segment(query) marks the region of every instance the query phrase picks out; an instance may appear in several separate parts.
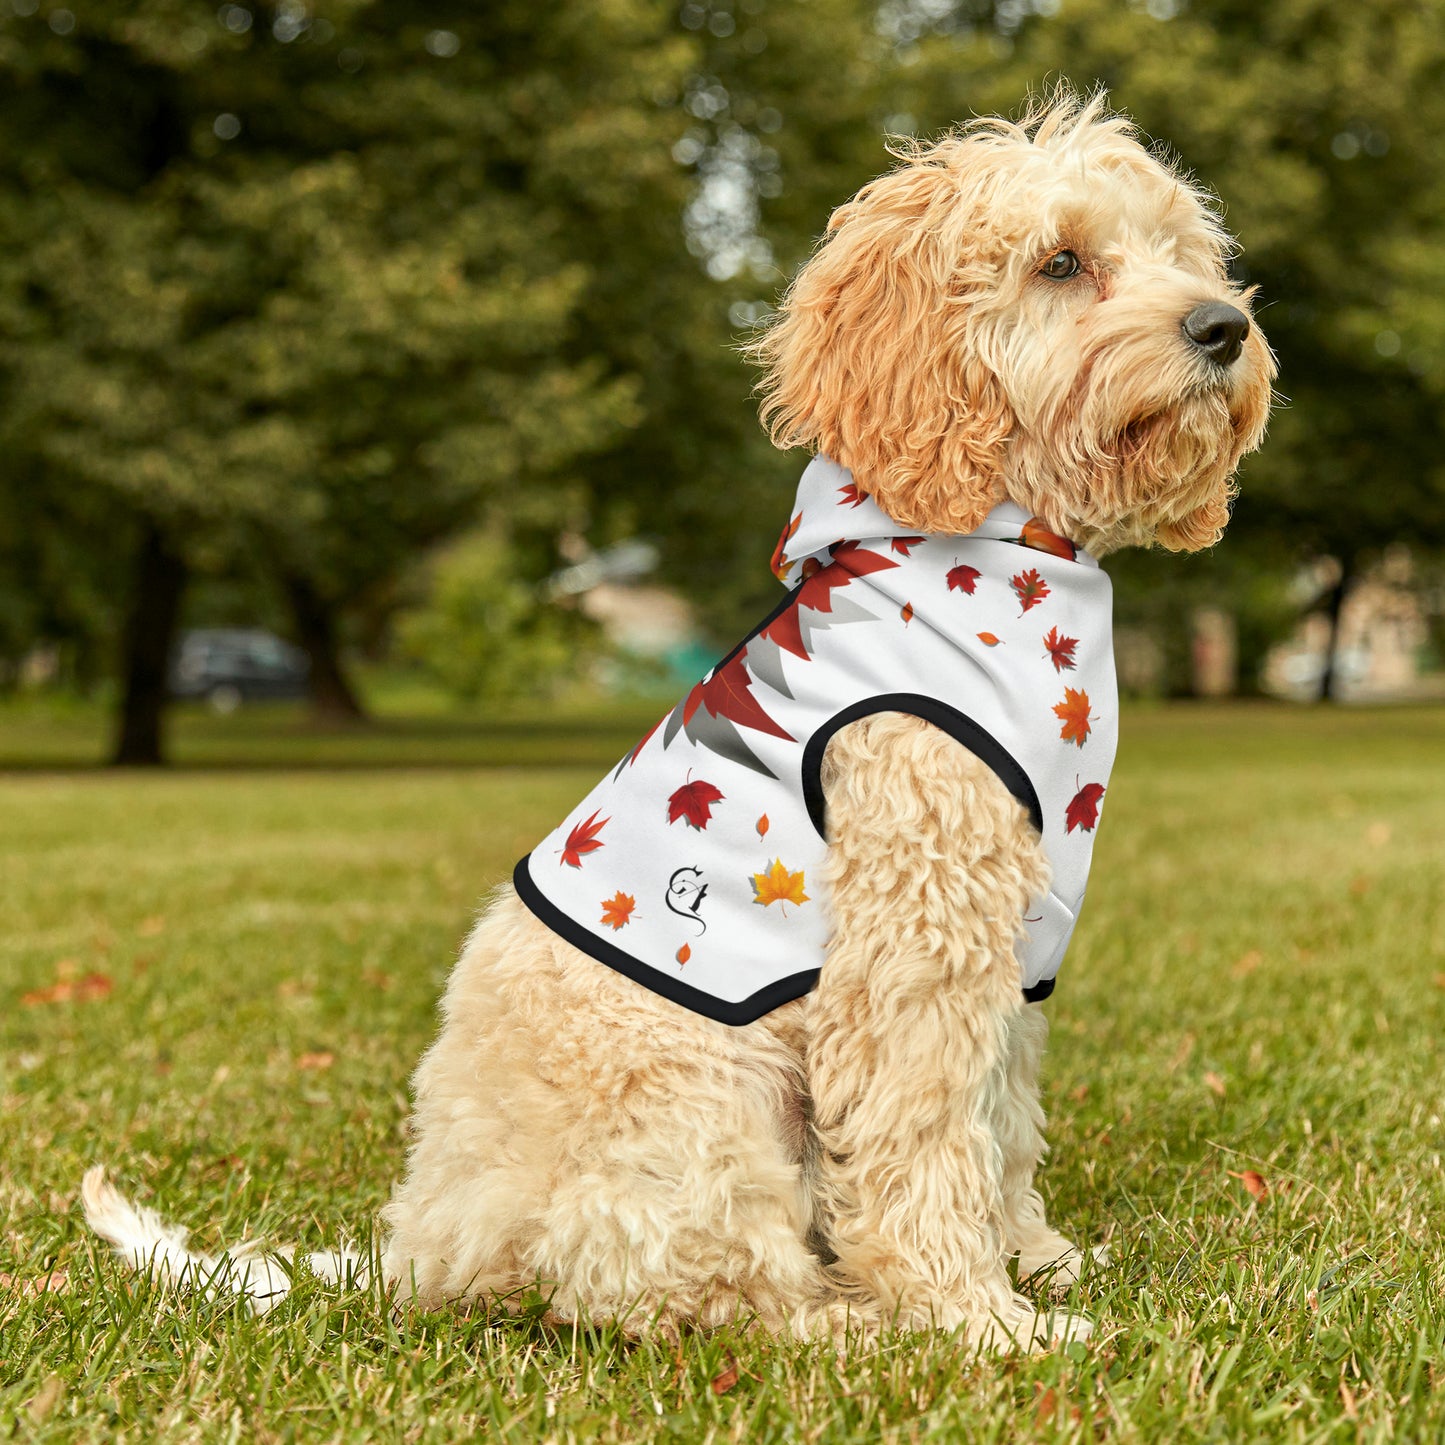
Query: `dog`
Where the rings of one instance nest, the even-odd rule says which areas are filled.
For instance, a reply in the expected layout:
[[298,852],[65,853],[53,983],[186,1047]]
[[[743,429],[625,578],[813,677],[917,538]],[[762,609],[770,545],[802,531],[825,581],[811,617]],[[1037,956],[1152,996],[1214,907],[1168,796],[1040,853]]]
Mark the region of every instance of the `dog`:
[[[772,1333],[839,1341],[896,1327],[962,1329],[977,1348],[1038,1348],[1088,1335],[1086,1318],[1043,1311],[1009,1277],[1075,1280],[1084,1256],[1048,1223],[1034,1177],[1045,1148],[1038,1079],[1047,1026],[1039,1005],[1073,918],[1050,924],[1038,903],[1083,885],[1063,850],[1093,837],[1108,758],[1074,796],[1040,798],[1013,761],[1021,748],[1072,773],[1111,724],[1106,585],[1094,562],[1124,545],[1191,551],[1215,544],[1226,525],[1238,462],[1263,439],[1276,364],[1227,265],[1233,246],[1211,201],[1105,103],[1059,91],[1016,121],[987,118],[895,152],[899,163],[840,207],[751,352],[764,369],[762,414],[775,444],[817,454],[804,483],[870,520],[830,542],[828,506],[813,548],[793,518],[775,557],[795,610],[776,613],[599,787],[705,759],[732,781],[687,775],[667,804],[640,808],[659,839],[621,847],[615,816],[585,802],[483,910],[444,993],[441,1032],[417,1068],[408,1171],[385,1210],[384,1277],[417,1304],[517,1299],[540,1286],[556,1320],[608,1320],[663,1337],[740,1320]],[[815,661],[793,641],[922,637],[944,605],[979,602],[988,583],[999,623],[938,641],[919,697],[1012,662],[1045,700],[1093,655],[1095,697],[1081,684],[1017,742],[949,722],[952,704],[840,711],[812,759],[816,797],[798,804],[783,751],[802,736],[787,720]],[[150,1213],[132,1209],[94,1169],[84,1189],[90,1223],[137,1264],[159,1246],[173,1277],[197,1258]],[[699,865],[667,840],[710,849],[731,804],[753,834],[752,899],[740,893],[740,863]],[[811,869],[796,868],[752,793],[827,824]],[[1080,644],[1067,611],[1024,653],[1050,593],[1103,606],[1103,633]],[[668,885],[630,892],[603,865],[658,869],[684,858]],[[621,947],[626,926],[648,925],[650,959]],[[917,548],[944,571],[904,567]],[[253,1299],[282,1289],[272,1270]],[[717,704],[725,676],[738,706]]]

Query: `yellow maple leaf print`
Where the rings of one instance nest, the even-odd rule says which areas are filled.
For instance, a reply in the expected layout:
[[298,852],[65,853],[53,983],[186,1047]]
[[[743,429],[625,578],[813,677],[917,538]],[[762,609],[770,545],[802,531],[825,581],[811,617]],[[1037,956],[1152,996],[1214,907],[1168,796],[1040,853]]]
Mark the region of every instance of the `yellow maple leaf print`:
[[763,872],[754,874],[752,880],[756,904],[767,906],[775,902],[781,905],[788,903],[799,905],[810,900],[804,891],[805,878],[803,870],[793,873],[783,865],[780,859],[775,859],[772,865]]

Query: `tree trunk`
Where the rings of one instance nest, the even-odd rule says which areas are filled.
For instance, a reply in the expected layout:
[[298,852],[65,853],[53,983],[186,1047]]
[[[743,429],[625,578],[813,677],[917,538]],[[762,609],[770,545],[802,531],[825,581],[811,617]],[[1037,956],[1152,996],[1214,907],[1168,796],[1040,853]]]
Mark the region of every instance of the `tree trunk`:
[[111,761],[116,766],[157,766],[163,764],[163,715],[168,698],[167,675],[187,573],[185,562],[154,524],[148,522],[137,554],[131,600],[123,635],[123,692],[117,738]]
[[1318,700],[1322,702],[1334,701],[1338,682],[1337,673],[1341,615],[1346,596],[1354,578],[1355,560],[1353,556],[1341,556],[1340,561],[1340,574],[1327,599],[1326,612],[1329,628]]
[[313,716],[319,721],[333,724],[366,721],[366,714],[340,662],[333,609],[305,577],[289,573],[284,580],[298,641],[310,660],[308,689]]

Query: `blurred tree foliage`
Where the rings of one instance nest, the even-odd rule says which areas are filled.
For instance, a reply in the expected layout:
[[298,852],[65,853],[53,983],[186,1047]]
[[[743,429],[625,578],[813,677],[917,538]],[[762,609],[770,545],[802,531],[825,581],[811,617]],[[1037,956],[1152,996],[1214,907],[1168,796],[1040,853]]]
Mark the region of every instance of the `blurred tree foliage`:
[[0,658],[39,638],[74,639],[78,673],[106,671],[118,636],[126,697],[118,755],[139,762],[160,756],[160,675],[190,574],[252,574],[259,559],[336,710],[350,705],[336,640],[346,616],[385,614],[403,572],[426,547],[482,520],[506,539],[521,582],[546,573],[564,527],[600,544],[637,531],[663,539],[666,575],[708,601],[710,619],[725,633],[772,587],[763,565],[800,463],[771,452],[755,425],[748,373],[730,347],[773,299],[839,202],[885,165],[883,130],[931,132],[972,113],[1016,109],[1023,94],[1058,77],[1107,86],[1150,135],[1169,140],[1226,202],[1290,398],[1262,455],[1247,465],[1230,560],[1120,559],[1123,618],[1187,614],[1189,599],[1256,598],[1261,645],[1277,595],[1258,576],[1326,551],[1352,569],[1390,538],[1445,545],[1439,402],[1445,387],[1445,162],[1434,143],[1445,119],[1445,0],[1272,0],[608,0],[494,0],[444,16],[435,6],[355,0],[212,5],[195,0],[0,0]]
[[[53,532],[71,539],[76,584],[55,616],[82,630],[92,619],[81,604],[91,576],[131,573],[124,620],[129,688],[118,754],[128,762],[159,757],[159,678],[187,570],[259,553],[293,603],[299,635],[325,670],[337,612],[388,586],[417,550],[495,505],[523,528],[554,529],[586,503],[579,464],[646,419],[644,378],[611,355],[610,331],[672,327],[677,302],[647,294],[647,268],[676,262],[687,176],[670,158],[679,119],[653,96],[685,85],[691,56],[670,12],[648,3],[489,4],[452,30],[433,29],[430,6],[339,3],[313,12],[296,3],[261,9],[160,0],[41,9],[22,0],[0,22],[0,380],[0,432],[10,473],[0,545],[31,577],[55,571]],[[611,267],[602,220],[626,263]]]
[[588,650],[597,659],[597,628],[576,608],[538,601],[535,587],[517,574],[517,557],[506,538],[482,531],[468,534],[435,553],[428,561],[429,583],[421,600],[397,613],[396,632],[403,655],[416,663],[454,698],[468,703],[505,701],[512,698],[547,696],[576,674],[579,655]]

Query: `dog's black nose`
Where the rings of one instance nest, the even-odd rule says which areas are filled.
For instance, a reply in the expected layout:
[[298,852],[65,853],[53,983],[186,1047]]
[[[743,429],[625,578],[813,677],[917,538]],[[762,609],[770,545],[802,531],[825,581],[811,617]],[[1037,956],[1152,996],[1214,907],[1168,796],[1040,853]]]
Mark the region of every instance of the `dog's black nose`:
[[1217,364],[1227,366],[1238,358],[1250,329],[1250,320],[1235,307],[1219,302],[1208,302],[1195,307],[1184,319],[1182,327],[1189,340]]

